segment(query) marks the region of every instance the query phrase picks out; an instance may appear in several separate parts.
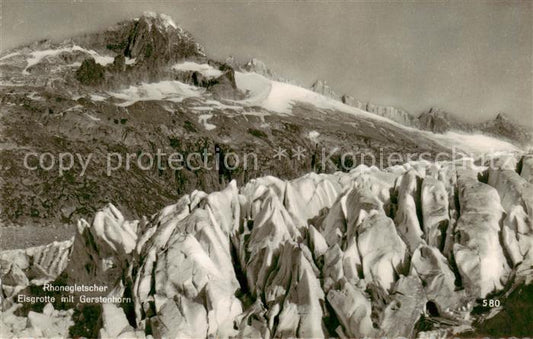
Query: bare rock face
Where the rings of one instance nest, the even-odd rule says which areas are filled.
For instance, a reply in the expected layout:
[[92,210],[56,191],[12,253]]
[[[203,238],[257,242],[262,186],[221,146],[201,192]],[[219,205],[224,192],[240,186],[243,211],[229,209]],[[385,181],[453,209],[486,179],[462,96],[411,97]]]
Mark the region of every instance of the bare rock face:
[[466,131],[470,130],[469,125],[460,121],[449,113],[436,108],[432,108],[428,111],[423,113],[418,117],[419,127],[422,129],[431,131],[437,133],[444,133],[450,130],[461,130]]
[[[109,48],[116,50],[121,49],[126,57],[147,60],[151,58],[158,59],[165,62],[178,60],[189,57],[200,57],[205,56],[203,49],[193,38],[190,34],[175,24],[171,18],[165,15],[150,12],[146,12],[139,18],[133,21],[126,22],[118,27],[113,33],[115,37],[121,39],[115,44],[110,44]],[[128,39],[121,40],[125,34]]]
[[318,80],[312,84],[311,89],[311,90],[315,92],[323,95],[330,98],[341,101],[341,97],[337,94],[334,91],[330,86],[328,86],[327,82],[323,80]]
[[274,80],[278,80],[278,78],[267,66],[264,62],[255,58],[253,58],[246,62],[245,64],[240,66],[240,69],[247,72],[253,72]]
[[418,127],[418,122],[416,118],[408,112],[400,108],[391,106],[386,106],[376,105],[369,102],[364,109],[367,111],[389,119],[396,122],[406,126],[414,127]]
[[354,97],[347,95],[343,95],[341,98],[341,100],[344,104],[361,109],[365,110],[367,105],[367,104],[360,101]]
[[[122,22],[105,32],[87,34],[72,39],[73,43],[82,45],[89,51],[90,57],[82,61],[76,72],[76,79],[83,85],[95,88],[115,89],[139,82],[152,82],[158,80],[172,79],[173,75],[169,68],[180,61],[187,60],[208,61],[202,46],[196,42],[192,35],[179,26],[167,15],[145,12],[142,16],[136,19]],[[106,50],[101,50],[104,45]]]
[[469,123],[462,121],[456,116],[437,108],[431,108],[430,110],[419,115],[416,122],[416,126],[422,129],[438,133],[444,133],[450,131],[475,132],[483,134],[496,136],[503,139],[510,140],[517,144],[521,145],[525,147],[530,147],[533,137],[533,131],[512,121],[503,113],[498,114],[494,119],[479,123]]
[[510,140],[514,140],[518,141],[521,145],[531,145],[533,138],[533,132],[530,128],[526,128],[515,123],[504,113],[500,113],[493,119],[485,122],[481,124],[480,129],[487,134],[496,135],[506,138]]
[[[223,74],[220,76],[207,82],[206,85],[208,91],[214,94],[215,98],[219,98],[237,100],[243,98],[243,94],[238,90],[236,85],[235,78],[234,70],[232,68],[226,67]],[[196,78],[194,81],[198,83],[199,82]]]
[[80,67],[76,72],[76,77],[82,84],[87,85],[97,85],[101,84],[104,80],[104,75],[105,69],[103,65],[97,64],[94,58],[90,58],[83,61]]

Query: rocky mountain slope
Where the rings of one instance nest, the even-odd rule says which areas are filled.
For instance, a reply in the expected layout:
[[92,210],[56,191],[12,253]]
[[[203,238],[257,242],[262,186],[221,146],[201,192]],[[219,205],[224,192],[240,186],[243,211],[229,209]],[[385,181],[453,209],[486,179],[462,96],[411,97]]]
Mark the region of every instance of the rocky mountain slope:
[[313,91],[321,94],[350,106],[381,116],[405,126],[412,127],[441,134],[446,133],[451,131],[473,133],[481,133],[513,142],[518,144],[525,148],[530,148],[533,141],[533,129],[524,127],[513,122],[503,113],[499,113],[493,120],[489,120],[481,123],[467,123],[447,112],[437,108],[430,108],[428,111],[416,116],[401,108],[390,106],[386,106],[370,103],[363,102],[350,95],[339,95],[324,81],[318,80],[310,87]]
[[[123,22],[107,30],[76,37],[59,43],[42,41],[4,53],[0,58],[0,100],[1,106],[0,153],[2,188],[0,219],[3,225],[72,224],[80,217],[88,217],[105,203],[112,202],[135,217],[155,213],[158,208],[197,188],[208,192],[220,189],[233,179],[242,184],[255,177],[272,175],[282,178],[294,178],[309,172],[327,173],[350,168],[361,163],[371,164],[368,155],[386,158],[394,152],[403,155],[428,153],[430,158],[441,152],[450,152],[454,146],[463,151],[481,153],[490,151],[517,150],[517,146],[480,135],[435,134],[410,128],[278,79],[257,59],[241,65],[211,60],[191,35],[166,16],[148,13],[139,18]],[[229,168],[223,164],[218,170],[195,170],[187,167],[178,171],[156,168],[141,170],[138,165],[126,171],[121,167],[110,176],[106,170],[107,154],[154,154],[159,149],[165,153],[180,152],[184,157],[193,152],[206,150],[212,154],[221,155],[233,152],[240,154],[253,151],[257,157],[258,168]],[[30,170],[23,164],[27,153],[49,153],[56,158],[55,166]],[[59,174],[57,158],[60,153],[76,154],[78,158],[70,169]],[[348,166],[340,166],[342,152],[354,154]],[[281,147],[290,153],[281,159],[272,158]],[[291,150],[303,150],[305,157],[294,158]],[[321,161],[322,153],[329,155],[332,150],[337,150],[328,161]],[[40,158],[32,157],[32,169]],[[87,169],[82,165],[92,155]]]
[[[507,156],[498,158],[492,167],[476,166],[472,162],[412,163],[380,170],[362,165],[347,173],[311,174],[288,181],[269,176],[252,180],[238,188],[234,180],[223,190],[209,194],[198,190],[186,195],[149,218],[129,220],[111,204],[96,213],[91,223],[81,220],[74,240],[33,249],[0,253],[3,272],[4,309],[2,337],[58,335],[141,338],[146,336],[161,337],[376,337],[380,336],[427,337],[498,335],[526,336],[531,332],[532,303],[521,304],[519,311],[512,306],[515,299],[531,300],[533,269],[532,245],[533,241],[532,213],[533,157],[517,158]],[[96,296],[130,298],[131,302],[90,305],[80,303],[54,303],[35,305],[33,310],[12,300],[18,294],[38,295],[39,287],[49,281],[58,286],[89,285],[108,286],[107,293],[92,293]],[[503,328],[493,325],[512,314],[514,319]]]

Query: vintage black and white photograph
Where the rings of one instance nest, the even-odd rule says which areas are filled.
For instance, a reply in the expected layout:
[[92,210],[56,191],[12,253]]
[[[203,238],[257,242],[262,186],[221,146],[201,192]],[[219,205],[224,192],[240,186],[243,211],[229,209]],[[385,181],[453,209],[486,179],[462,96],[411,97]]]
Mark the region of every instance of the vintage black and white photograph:
[[497,0],[344,1],[214,0],[0,0],[0,338],[533,338],[533,1]]

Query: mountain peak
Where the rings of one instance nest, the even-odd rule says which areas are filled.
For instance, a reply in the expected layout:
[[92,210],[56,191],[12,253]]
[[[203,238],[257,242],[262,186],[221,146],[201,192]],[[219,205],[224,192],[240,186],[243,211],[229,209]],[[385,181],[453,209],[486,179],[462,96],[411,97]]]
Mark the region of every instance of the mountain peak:
[[195,40],[191,34],[176,24],[169,15],[152,12],[145,12],[141,17],[127,23],[122,29],[122,33],[113,36],[113,40],[117,40],[111,45],[116,46],[120,46],[116,52],[123,53],[126,57],[146,59],[148,58],[157,59],[161,59],[165,61],[173,61],[190,57],[206,57],[203,49]]
[[247,65],[265,65],[262,61],[254,57],[252,57],[247,63]]
[[442,109],[443,108],[437,107],[431,107],[426,114],[436,115],[441,116],[445,116],[449,114]]
[[510,120],[508,116],[506,116],[508,115],[502,112],[501,112],[499,113],[498,113],[495,119],[497,121],[508,121]]
[[241,68],[244,70],[248,72],[254,72],[262,75],[266,77],[270,78],[274,77],[272,71],[268,68],[264,62],[256,58],[250,58]]
[[171,27],[174,29],[179,29],[179,28],[174,21],[170,16],[165,14],[148,11],[145,11],[139,20],[143,20],[154,23],[159,27],[161,27],[167,29]]
[[334,99],[341,101],[341,99],[339,95],[335,93],[335,92],[327,83],[327,81],[318,79],[313,84],[312,83],[311,90],[315,92]]

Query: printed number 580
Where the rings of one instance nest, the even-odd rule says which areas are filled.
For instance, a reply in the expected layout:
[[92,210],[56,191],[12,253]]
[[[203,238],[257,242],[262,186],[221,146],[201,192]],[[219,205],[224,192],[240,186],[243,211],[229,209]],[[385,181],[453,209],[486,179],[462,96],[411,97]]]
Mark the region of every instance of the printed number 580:
[[492,308],[495,307],[499,307],[500,305],[500,300],[496,299],[484,299],[482,303],[483,307],[488,307]]

